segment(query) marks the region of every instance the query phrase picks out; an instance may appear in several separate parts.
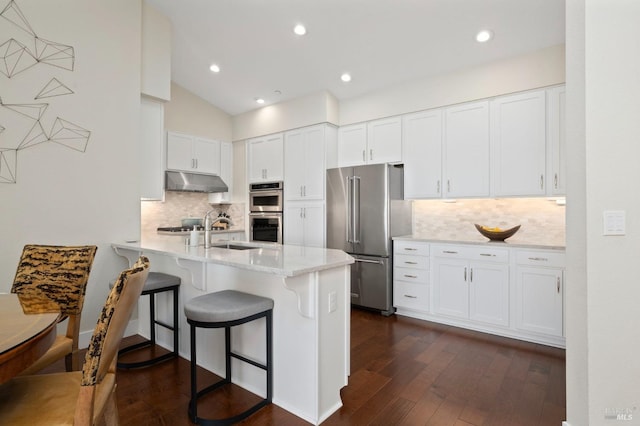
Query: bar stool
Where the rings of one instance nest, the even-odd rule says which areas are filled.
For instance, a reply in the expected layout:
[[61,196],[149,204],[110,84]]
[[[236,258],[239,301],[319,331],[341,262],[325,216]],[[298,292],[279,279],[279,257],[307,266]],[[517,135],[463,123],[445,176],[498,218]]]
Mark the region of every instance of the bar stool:
[[[225,290],[196,297],[185,304],[184,310],[187,320],[190,325],[191,383],[191,396],[189,404],[189,418],[194,423],[204,425],[228,425],[241,421],[272,402],[273,375],[272,362],[272,316],[274,303],[272,299],[267,298],[232,290]],[[206,419],[197,417],[197,402],[200,397],[231,382],[231,361],[232,357],[266,371],[266,380],[267,386],[266,397],[251,407],[239,414],[220,419]],[[225,377],[219,381],[199,391],[196,382],[196,331],[197,327],[206,328],[225,328],[225,358],[226,366]],[[261,364],[231,351],[231,327],[252,321],[263,317],[266,317],[266,364]]]
[[[178,338],[178,318],[179,306],[178,301],[179,289],[181,281],[180,277],[158,272],[149,272],[147,279],[145,282],[141,295],[148,295],[150,306],[150,338],[119,350],[118,356],[146,347],[153,347],[156,343],[156,334],[155,325],[158,325],[173,332],[173,351],[150,359],[136,362],[117,362],[117,367],[126,369],[143,367],[152,365],[178,356],[179,345]],[[173,325],[170,325],[157,319],[155,313],[155,294],[169,291],[173,291]],[[111,281],[109,287],[113,287],[115,281]]]

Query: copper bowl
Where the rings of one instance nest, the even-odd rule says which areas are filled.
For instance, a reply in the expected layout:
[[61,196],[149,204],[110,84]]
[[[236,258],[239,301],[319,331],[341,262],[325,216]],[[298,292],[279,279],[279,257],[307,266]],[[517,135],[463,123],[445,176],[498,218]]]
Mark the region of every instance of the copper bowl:
[[508,238],[512,236],[519,230],[521,225],[518,225],[512,228],[504,230],[497,231],[488,229],[480,225],[475,224],[476,229],[484,236],[488,238],[492,241],[503,241]]

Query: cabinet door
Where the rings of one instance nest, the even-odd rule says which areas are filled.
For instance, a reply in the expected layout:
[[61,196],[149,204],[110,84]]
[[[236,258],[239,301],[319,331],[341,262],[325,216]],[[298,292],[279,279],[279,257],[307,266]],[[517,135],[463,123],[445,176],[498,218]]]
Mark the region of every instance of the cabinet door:
[[394,117],[386,119],[376,120],[367,124],[367,143],[366,162],[369,164],[375,164],[391,162],[398,162],[402,161],[402,132],[401,117]]
[[163,200],[164,188],[163,122],[163,103],[153,101],[143,97],[141,100],[141,152],[145,153],[140,157],[141,181],[141,189],[140,195],[142,200]]
[[303,195],[305,200],[324,200],[324,187],[326,179],[325,166],[325,133],[323,127],[317,126],[304,131],[305,142],[305,152],[304,156],[305,178],[303,189]]
[[473,320],[494,325],[509,326],[509,278],[508,265],[497,264],[482,262],[471,262],[469,276],[470,306],[469,318]]
[[433,263],[433,313],[467,319],[469,316],[469,290],[467,280],[469,269],[467,260],[452,259],[434,258]]
[[302,129],[285,133],[284,146],[284,194],[285,200],[302,200],[306,173],[305,169],[306,165],[305,144],[305,139]]
[[274,134],[266,137],[254,139],[249,141],[248,155],[249,157],[249,182],[276,181],[283,180],[283,134]]
[[195,171],[202,173],[213,174],[220,175],[220,142],[218,141],[195,137],[193,143],[193,155],[195,163]]
[[193,157],[192,150],[193,136],[172,132],[167,132],[167,169],[173,170],[190,171],[194,170],[195,163]]
[[293,203],[293,205],[289,205],[285,207],[283,221],[284,222],[283,237],[284,244],[297,245],[301,246],[304,245],[304,229],[305,231],[303,212],[303,207],[298,203]]
[[312,203],[310,204],[306,204],[303,209],[304,229],[304,246],[313,247],[318,247],[322,248],[325,247],[325,224],[324,203]]
[[514,196],[545,195],[546,136],[546,119],[545,90],[500,97],[491,101],[491,164],[493,187],[493,194],[497,196]]
[[547,187],[549,195],[564,195],[566,192],[565,180],[566,176],[566,147],[565,128],[566,124],[565,119],[565,86],[548,89],[547,93],[548,147],[548,153],[547,160],[549,166],[547,176],[548,182]]
[[404,191],[405,199],[426,198],[441,198],[442,190],[441,180],[442,172],[442,111],[438,109],[430,111],[407,115],[403,117],[403,134],[402,132],[404,167]]
[[443,159],[444,171],[444,197],[475,196],[489,196],[489,109],[487,101],[480,101],[445,109],[444,155]]
[[366,124],[355,124],[355,125],[340,126],[338,134],[338,159],[339,167],[343,167],[366,164],[367,127]]
[[225,182],[229,189],[228,192],[220,193],[212,193],[208,195],[208,201],[210,204],[225,203],[231,202],[233,191],[233,146],[231,142],[220,142],[220,177]]
[[516,327],[523,330],[556,336],[563,336],[563,271],[559,268],[542,268],[517,266],[516,297],[517,310]]

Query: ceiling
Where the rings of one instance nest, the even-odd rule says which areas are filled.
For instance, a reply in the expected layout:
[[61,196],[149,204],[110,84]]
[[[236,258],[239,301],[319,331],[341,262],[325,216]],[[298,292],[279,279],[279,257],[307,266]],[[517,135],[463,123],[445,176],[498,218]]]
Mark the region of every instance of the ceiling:
[[[394,85],[493,61],[565,42],[565,0],[146,0],[171,19],[173,26],[172,57],[172,80],[231,115],[235,115],[261,107],[254,100],[262,97],[268,105],[325,90],[342,100]],[[495,36],[490,42],[482,44],[475,42],[476,31],[486,28],[492,30]],[[306,25],[307,34],[299,37],[292,32],[297,22]],[[340,75],[349,71],[353,79],[348,83],[341,82]],[[218,64],[222,70],[215,75],[208,69],[212,63]]]

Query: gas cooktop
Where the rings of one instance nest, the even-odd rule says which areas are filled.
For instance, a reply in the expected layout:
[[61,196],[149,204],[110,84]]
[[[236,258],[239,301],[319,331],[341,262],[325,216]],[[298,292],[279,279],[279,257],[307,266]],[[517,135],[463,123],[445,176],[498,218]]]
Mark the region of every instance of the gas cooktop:
[[[157,230],[159,232],[182,233],[185,233],[193,230],[193,227],[189,227],[177,226],[175,227],[158,227]],[[196,230],[200,231],[204,231],[204,226],[196,226]],[[224,228],[215,226],[210,229],[214,230],[224,230]]]

